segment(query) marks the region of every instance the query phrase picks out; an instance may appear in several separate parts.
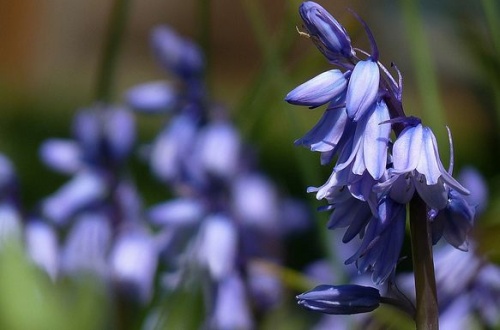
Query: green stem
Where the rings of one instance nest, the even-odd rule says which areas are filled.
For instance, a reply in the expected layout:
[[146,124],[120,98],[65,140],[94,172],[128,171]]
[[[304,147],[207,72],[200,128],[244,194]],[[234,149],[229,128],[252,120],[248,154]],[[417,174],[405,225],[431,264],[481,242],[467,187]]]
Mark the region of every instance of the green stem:
[[435,330],[439,329],[438,320],[439,315],[434,268],[432,250],[432,243],[429,222],[427,219],[427,208],[425,202],[416,194],[410,204],[410,226],[413,266],[415,279],[416,297],[416,311],[415,318],[417,330]]
[[110,101],[112,97],[112,89],[117,63],[117,59],[125,28],[130,0],[115,0],[111,10],[106,38],[104,42],[103,51],[97,75],[96,100],[106,103]]

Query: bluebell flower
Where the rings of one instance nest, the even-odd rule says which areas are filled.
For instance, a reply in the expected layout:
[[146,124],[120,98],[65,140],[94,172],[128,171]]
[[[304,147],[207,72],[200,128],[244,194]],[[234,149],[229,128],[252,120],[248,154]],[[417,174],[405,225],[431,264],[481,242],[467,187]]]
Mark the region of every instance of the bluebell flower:
[[319,75],[300,85],[286,95],[285,99],[288,103],[296,105],[302,105],[312,107],[317,107],[327,103],[340,97],[346,90],[348,80],[345,77],[344,73],[337,69],[324,72]]
[[238,234],[232,221],[223,215],[214,215],[204,220],[203,226],[200,232],[200,237],[199,246],[197,250],[200,264],[206,267],[211,277],[216,280],[221,280],[234,270],[237,254]]
[[39,219],[31,219],[26,225],[24,229],[25,239],[28,256],[36,265],[47,273],[51,280],[55,281],[57,278],[60,270],[59,267],[60,258],[59,251],[60,253],[57,234],[53,227]]
[[466,195],[470,192],[451,176],[444,167],[440,159],[437,143],[435,137],[430,128],[426,127],[419,123],[415,125],[410,125],[404,129],[395,141],[392,152],[392,156],[393,166],[390,171],[391,178],[379,186],[384,187],[389,187],[391,190],[390,194],[393,199],[401,203],[408,203],[412,196],[415,189],[428,206],[434,209],[440,210],[446,206],[448,198],[448,186],[461,194]]
[[131,106],[134,110],[147,113],[165,113],[170,111],[178,104],[178,96],[177,92],[172,85],[164,81],[155,81],[137,85],[131,88],[126,92],[125,97],[126,103]]
[[345,108],[338,109],[336,108],[329,108],[324,113],[316,125],[307,133],[301,138],[295,141],[295,145],[302,145],[309,148],[312,151],[316,151],[324,153],[330,152],[331,154],[335,154],[345,143],[342,139],[343,136],[349,135],[350,130],[353,130],[354,126],[348,117]]
[[108,218],[101,213],[91,212],[93,213],[84,213],[78,216],[67,237],[61,251],[61,271],[65,274],[75,276],[82,276],[86,275],[95,276],[102,279],[106,279],[109,275],[109,266],[107,256],[112,243],[112,231],[111,224]]
[[122,292],[131,296],[144,303],[148,303],[152,299],[154,286],[154,281],[158,260],[158,248],[154,237],[141,228],[125,228],[125,230],[116,240],[109,257],[110,261],[110,272],[113,279]]
[[245,286],[243,281],[239,275],[235,273],[230,273],[219,283],[216,294],[214,310],[210,320],[209,319],[210,328],[217,329],[229,329],[250,330],[254,328],[254,324],[249,304]]
[[469,193],[442,165],[435,137],[430,128],[422,125],[420,119],[406,116],[402,103],[402,76],[397,69],[397,80],[379,61],[379,52],[374,37],[366,24],[358,17],[366,32],[371,45],[371,52],[360,50],[362,57],[356,56],[345,29],[319,5],[310,0],[300,5],[299,12],[306,29],[306,33],[329,61],[337,67],[317,76],[288,93],[285,100],[292,104],[316,107],[328,104],[325,112],[316,125],[295,143],[321,153],[321,165],[334,162],[332,174],[322,186],[308,188],[308,192],[316,192],[316,199],[325,199],[329,204],[319,209],[333,212],[327,224],[329,229],[346,228],[343,238],[343,242],[350,242],[357,236],[362,240],[357,250],[346,262],[355,264],[360,272],[371,272],[373,281],[380,284],[388,280],[395,272],[405,235],[406,206],[418,193],[428,207],[428,220],[432,225],[432,234],[435,241],[443,236],[453,246],[462,248],[474,217],[474,209],[466,200]]
[[372,287],[356,285],[340,285],[336,286],[328,285],[319,285],[311,290],[297,296],[298,303],[305,308],[314,311],[329,314],[351,314],[364,313],[372,311],[379,307],[381,298],[378,290]]
[[168,26],[162,25],[154,28],[151,34],[151,42],[154,54],[162,67],[168,72],[172,72],[184,79],[189,79],[199,77],[204,69],[204,61],[202,53],[197,45],[186,38],[180,36]]
[[39,154],[42,161],[48,166],[54,170],[61,173],[72,174],[83,168],[83,152],[78,143],[73,140],[65,139],[48,139],[43,142],[39,150]]
[[352,72],[347,89],[346,96],[346,107],[349,118],[353,118],[354,121],[358,121],[370,109],[377,99],[379,91],[380,74],[377,62],[370,59],[363,61],[359,61],[355,66]]
[[43,200],[42,205],[42,213],[46,218],[59,224],[63,224],[79,211],[99,201],[106,196],[108,192],[108,188],[102,174],[90,171],[81,171],[49,197]]
[[304,26],[308,34],[320,51],[324,54],[326,58],[332,62],[335,62],[343,58],[349,58],[355,55],[355,53],[351,45],[351,40],[343,26],[334,18],[323,7],[316,3],[311,1],[307,1],[302,3],[299,8],[299,12],[305,25]]

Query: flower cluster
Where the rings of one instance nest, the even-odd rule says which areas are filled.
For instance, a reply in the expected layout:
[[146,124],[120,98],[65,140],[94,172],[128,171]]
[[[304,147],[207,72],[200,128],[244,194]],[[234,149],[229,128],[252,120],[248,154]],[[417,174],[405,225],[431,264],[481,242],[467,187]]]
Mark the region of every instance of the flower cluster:
[[[205,314],[201,327],[217,329],[252,329],[255,325],[254,313],[263,313],[280,303],[284,289],[276,270],[283,261],[283,240],[285,235],[307,226],[307,208],[301,202],[281,194],[278,187],[259,167],[255,152],[243,140],[224,107],[211,101],[203,82],[204,60],[202,52],[194,42],[180,36],[167,26],[158,26],[151,33],[152,50],[161,67],[172,77],[172,81],[155,81],[134,86],[125,92],[121,104],[96,103],[77,112],[73,118],[72,138],[51,138],[40,144],[39,155],[45,166],[70,178],[53,192],[41,199],[34,211],[23,210],[19,202],[17,178],[12,163],[0,153],[0,247],[9,238],[15,237],[24,241],[27,254],[55,283],[67,278],[76,279],[83,277],[97,278],[121,301],[147,308],[155,301],[175,300],[178,294],[203,289]],[[152,202],[140,187],[132,158],[137,154],[150,169],[155,185],[162,187]],[[138,140],[136,116],[152,116],[161,124],[151,143],[144,145]],[[158,323],[164,321],[154,309],[147,321]]]
[[[321,153],[322,165],[336,160],[331,176],[325,184],[316,188],[309,188],[308,192],[315,192],[318,199],[326,199],[328,203],[324,210],[334,210],[327,225],[331,229],[347,227],[343,241],[348,242],[359,236],[362,241],[358,249],[345,263],[356,263],[360,272],[371,271],[374,283],[383,283],[394,273],[405,235],[406,206],[417,193],[429,209],[429,221],[437,224],[433,234],[435,242],[444,236],[447,241],[456,247],[463,247],[467,233],[472,224],[474,211],[464,198],[469,192],[452,177],[441,162],[435,137],[430,128],[423,125],[420,119],[404,115],[402,103],[402,80],[398,70],[399,79],[395,79],[378,60],[379,52],[373,36],[362,20],[371,44],[371,53],[354,49],[346,31],[325,9],[315,2],[308,1],[301,4],[299,11],[306,31],[299,33],[311,39],[331,64],[338,67],[320,74],[292,90],[284,99],[289,103],[314,108],[327,104],[326,110],[316,125],[295,143]],[[453,224],[447,214],[461,213],[463,221]]]

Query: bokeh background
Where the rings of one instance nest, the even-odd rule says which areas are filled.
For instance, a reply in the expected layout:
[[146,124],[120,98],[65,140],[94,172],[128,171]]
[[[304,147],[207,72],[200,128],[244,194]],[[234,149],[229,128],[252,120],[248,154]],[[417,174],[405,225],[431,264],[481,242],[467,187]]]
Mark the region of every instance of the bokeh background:
[[[300,1],[230,0],[193,1],[148,0],[131,2],[129,17],[117,65],[113,95],[115,101],[120,102],[126,89],[138,83],[166,77],[153,60],[149,43],[149,31],[158,24],[168,24],[181,34],[201,43],[206,52],[209,65],[207,79],[212,99],[227,105],[245,140],[256,146],[262,168],[278,183],[281,190],[305,201],[314,209],[321,204],[305,192],[308,186],[318,186],[326,180],[331,169],[320,166],[318,155],[293,146],[293,142],[316,122],[322,112],[287,105],[283,100],[288,91],[305,80],[329,68],[328,64],[309,40],[298,35],[296,27],[301,25],[297,11]],[[348,9],[355,11],[369,24],[378,43],[382,62],[389,66],[393,61],[404,75],[404,101],[406,112],[423,118],[424,123],[432,127],[441,145],[441,152],[445,165],[450,160],[445,124],[452,130],[455,153],[455,173],[465,166],[474,166],[484,175],[490,190],[489,206],[485,215],[478,220],[476,236],[483,250],[495,261],[500,261],[498,237],[500,233],[500,168],[497,161],[500,150],[500,24],[498,8],[488,7],[489,1],[421,1],[401,0],[343,1],[320,1],[347,29],[355,46],[369,50],[365,32]],[[58,188],[65,178],[48,170],[38,159],[38,146],[46,137],[67,137],[70,133],[71,118],[76,110],[91,105],[95,96],[98,68],[112,1],[41,0],[0,0],[0,151],[12,159],[19,174],[23,203],[27,209],[34,207],[39,199]],[[313,226],[289,240],[286,252],[287,267],[299,271],[308,263],[324,253],[318,232],[324,229],[324,217],[318,215],[310,219]],[[144,176],[141,186],[150,203],[154,203],[161,188],[148,178],[147,168],[137,165],[138,177]],[[147,141],[159,127],[154,121],[145,119],[140,122],[140,137]],[[209,16],[203,16],[202,7],[208,8]]]

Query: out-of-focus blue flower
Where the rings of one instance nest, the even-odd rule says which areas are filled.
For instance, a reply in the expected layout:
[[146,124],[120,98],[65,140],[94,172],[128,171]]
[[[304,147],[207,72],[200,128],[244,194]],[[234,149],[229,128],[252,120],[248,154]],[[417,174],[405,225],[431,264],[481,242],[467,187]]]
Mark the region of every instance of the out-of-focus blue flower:
[[266,231],[275,232],[282,226],[277,220],[279,219],[279,199],[276,189],[266,177],[259,174],[256,173],[238,176],[232,184],[232,201],[235,215],[241,223],[249,227],[259,228]]
[[38,219],[33,219],[26,224],[25,229],[25,237],[27,252],[29,256],[37,266],[44,270],[53,281],[55,281],[59,273],[59,264],[60,260],[57,234],[53,227],[46,223]]
[[458,181],[472,193],[464,196],[470,206],[473,207],[478,214],[482,214],[485,210],[487,206],[489,198],[488,186],[484,178],[477,169],[471,166],[468,166],[461,169],[458,175]]
[[127,229],[117,238],[114,246],[110,254],[110,271],[114,281],[119,285],[120,290],[144,303],[148,303],[151,299],[153,294],[153,283],[157,269],[158,255],[157,247],[154,238],[142,229],[137,228]]
[[171,226],[175,227],[180,226],[187,226],[197,224],[201,221],[206,212],[205,208],[203,206],[198,200],[191,198],[178,198],[169,201],[154,205],[148,211],[148,217],[154,225],[167,226]]
[[108,218],[102,214],[96,213],[86,213],[79,216],[70,231],[62,248],[61,263],[61,271],[65,274],[74,276],[87,275],[98,276],[105,279],[109,276],[109,267],[107,257],[112,241],[112,231],[111,224]]
[[295,88],[295,89],[288,93],[284,100],[291,104],[315,107],[320,106],[338,98],[346,89],[348,81],[340,70],[335,69],[324,72]]
[[203,72],[204,66],[204,60],[201,52],[198,46],[190,40],[180,36],[168,26],[162,25],[154,28],[151,34],[151,43],[153,48],[153,52],[160,64],[166,71],[175,73],[184,79],[188,79],[198,77]]
[[298,304],[309,310],[329,314],[351,314],[364,313],[372,311],[379,307],[381,298],[378,290],[372,287],[356,285],[340,285],[336,286],[328,285],[319,285],[311,290],[297,296]]
[[349,58],[355,55],[355,53],[351,45],[351,41],[343,26],[338,23],[323,7],[316,3],[311,1],[307,1],[302,3],[299,9],[300,16],[301,16],[308,34],[321,52],[325,55],[326,58],[333,62],[335,62],[343,58]]
[[42,143],[39,151],[40,157],[45,164],[54,170],[62,173],[71,174],[75,173],[83,167],[83,159],[82,151],[79,145],[74,140],[52,139],[48,139]]
[[239,164],[241,144],[239,135],[235,128],[227,121],[215,121],[205,126],[198,132],[196,144],[194,151],[195,159],[193,159],[199,169],[203,171],[205,175],[213,176],[224,179],[231,179],[239,169]]
[[0,248],[5,244],[10,242],[11,240],[18,241],[21,239],[22,233],[22,217],[19,211],[12,203],[4,201],[5,202],[0,202]]
[[250,330],[254,328],[253,319],[251,315],[250,307],[247,302],[248,300],[246,289],[242,280],[236,273],[231,273],[222,279],[218,286],[215,301],[214,311],[210,321],[210,327],[214,329],[227,329]]
[[237,255],[238,234],[234,225],[227,217],[220,215],[214,215],[205,219],[200,233],[200,239],[198,251],[198,257],[202,265],[206,266],[212,278],[219,281],[233,271]]
[[78,211],[102,199],[108,192],[105,179],[98,173],[87,171],[82,171],[75,176],[52,195],[45,199],[42,204],[42,214],[53,222],[61,224],[65,222]]
[[126,103],[130,105],[134,110],[146,113],[164,113],[172,110],[177,105],[178,97],[177,93],[171,85],[164,81],[156,81],[142,84],[133,87],[128,90],[125,95]]
[[156,138],[151,148],[150,159],[150,165],[153,172],[157,177],[168,182],[186,178],[186,169],[191,159],[197,132],[197,121],[190,116],[184,115],[173,118],[171,122]]

